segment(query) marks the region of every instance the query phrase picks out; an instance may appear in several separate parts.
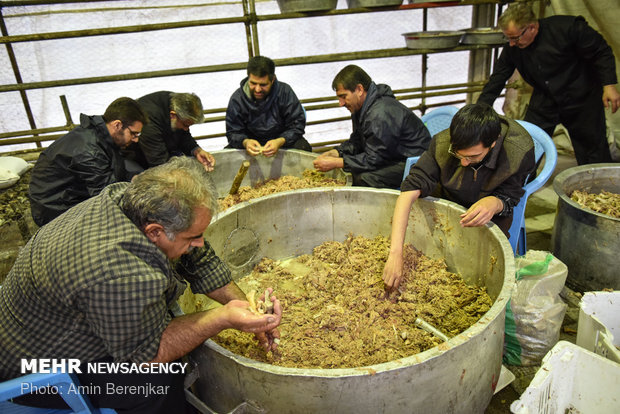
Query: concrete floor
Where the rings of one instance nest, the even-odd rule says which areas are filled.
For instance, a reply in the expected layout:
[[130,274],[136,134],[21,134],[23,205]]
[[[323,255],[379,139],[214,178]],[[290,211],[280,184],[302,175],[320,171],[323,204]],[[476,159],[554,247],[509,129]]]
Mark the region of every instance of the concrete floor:
[[[553,180],[557,174],[569,168],[577,166],[574,156],[571,152],[560,148],[558,152],[558,162],[553,174],[544,186],[529,197],[525,213],[527,249],[532,250],[552,251],[551,240],[551,235],[555,217],[558,197],[553,188]],[[511,413],[510,406],[513,401],[517,400],[527,387],[540,366],[521,367],[517,366],[506,366],[516,377],[514,381],[503,389],[495,394],[485,414]],[[565,287],[560,296],[568,306],[560,334],[560,339],[575,343],[579,310],[580,295]]]

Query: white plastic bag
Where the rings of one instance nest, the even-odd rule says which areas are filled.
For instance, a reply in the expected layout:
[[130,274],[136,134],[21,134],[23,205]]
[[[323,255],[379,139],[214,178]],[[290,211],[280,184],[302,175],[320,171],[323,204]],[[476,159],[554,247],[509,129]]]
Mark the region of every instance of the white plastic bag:
[[561,299],[559,295],[565,283],[568,271],[566,265],[548,252],[542,251],[528,250],[525,256],[515,258],[517,273],[517,282],[507,309],[506,320],[506,334],[504,349],[504,362],[511,365],[538,365],[546,354],[559,340],[560,329],[563,321],[567,306]]
[[21,158],[10,156],[2,156],[0,159],[0,188],[7,188],[15,184],[28,169],[33,166]]

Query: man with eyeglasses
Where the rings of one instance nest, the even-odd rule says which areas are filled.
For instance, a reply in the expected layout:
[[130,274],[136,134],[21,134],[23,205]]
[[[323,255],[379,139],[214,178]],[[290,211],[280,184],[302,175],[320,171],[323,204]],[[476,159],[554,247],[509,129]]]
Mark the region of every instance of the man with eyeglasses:
[[620,106],[620,94],[616,88],[617,78],[613,52],[603,37],[588,25],[582,16],[552,16],[547,18],[537,19],[528,3],[517,3],[508,7],[498,21],[508,44],[504,47],[495,68],[477,101],[492,105],[513,73],[517,68],[523,79],[534,88],[524,120],[538,125],[551,136],[557,124],[562,123],[568,130],[578,165],[612,161],[606,137],[605,108],[609,107],[614,114]]
[[402,278],[403,255],[402,250],[411,207],[418,198],[431,195],[458,203],[468,209],[461,216],[460,224],[464,227],[478,227],[493,221],[507,236],[512,220],[513,209],[524,193],[523,186],[527,177],[535,170],[534,142],[527,131],[515,121],[499,115],[487,104],[467,104],[454,115],[449,128],[435,135],[428,149],[412,167],[409,174],[401,185],[401,193],[397,199],[392,221],[391,246],[383,277],[386,288],[397,289]]
[[108,184],[129,180],[120,150],[139,139],[143,126],[148,124],[148,117],[137,101],[126,97],[116,99],[110,104],[103,115],[90,116],[80,113],[80,125],[42,151],[32,171],[29,192],[32,217],[36,225],[43,226],[73,206],[101,192]]
[[200,98],[192,93],[178,93],[167,91],[158,91],[137,99],[149,117],[149,123],[145,128],[139,141],[131,145],[122,154],[127,160],[128,171],[133,175],[145,169],[166,163],[172,156],[193,156],[203,165],[207,171],[212,171],[215,165],[215,160],[211,154],[200,147],[190,133],[190,126],[204,122],[203,107]]

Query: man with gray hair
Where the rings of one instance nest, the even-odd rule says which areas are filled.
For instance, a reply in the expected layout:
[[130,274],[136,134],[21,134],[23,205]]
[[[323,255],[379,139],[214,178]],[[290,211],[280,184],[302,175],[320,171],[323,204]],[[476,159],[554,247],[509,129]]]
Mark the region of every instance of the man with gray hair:
[[216,161],[211,154],[200,147],[189,132],[190,126],[204,121],[203,108],[200,98],[192,93],[178,93],[166,91],[160,91],[143,96],[137,100],[148,115],[150,122],[143,130],[139,142],[128,147],[124,154],[125,158],[138,164],[139,167],[129,161],[127,169],[136,172],[165,163],[170,157],[181,155],[193,156],[204,165],[207,171],[212,171]]
[[[168,162],[135,176],[131,183],[124,182],[110,185],[98,195],[76,206],[38,231],[22,250],[0,291],[0,381],[20,376],[20,359],[77,358],[83,366],[90,362],[144,364],[165,363],[178,360],[209,338],[228,328],[255,333],[265,351],[274,350],[282,313],[279,301],[273,295],[274,313],[259,316],[250,311],[244,294],[231,278],[230,271],[204,239],[203,234],[217,210],[216,191],[210,175],[197,160],[187,157],[174,157]],[[103,374],[84,371],[77,376],[95,406],[121,409],[133,413],[163,413],[182,412],[184,403],[183,375],[163,374]],[[170,310],[185,287],[183,280],[188,282],[193,292],[205,294],[224,305],[215,309],[181,316],[173,316]],[[168,386],[166,393],[145,395],[140,393],[108,394],[106,384],[139,386],[146,384]],[[28,403],[54,407],[58,401],[40,400],[59,396],[41,396],[32,394]]]
[[620,106],[620,94],[616,88],[617,79],[613,52],[603,37],[588,25],[582,16],[554,16],[537,19],[528,3],[516,3],[509,6],[499,19],[499,25],[508,43],[503,49],[493,73],[477,101],[492,105],[516,68],[525,81],[534,88],[524,120],[539,126],[551,136],[557,124],[562,123],[568,131],[575,153],[576,160],[579,165],[612,161],[606,137],[605,108],[609,107],[614,114]]

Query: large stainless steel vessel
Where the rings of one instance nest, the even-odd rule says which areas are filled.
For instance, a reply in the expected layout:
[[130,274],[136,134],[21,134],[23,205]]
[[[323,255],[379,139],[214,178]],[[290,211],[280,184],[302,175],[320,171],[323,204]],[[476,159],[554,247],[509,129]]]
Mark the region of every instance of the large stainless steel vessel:
[[610,164],[591,164],[570,168],[557,175],[553,183],[554,190],[559,196],[556,216],[552,236],[553,254],[568,266],[567,285],[573,289],[581,292],[602,290],[608,288],[620,290],[620,274],[618,270],[618,256],[620,252],[620,219],[582,207],[570,198],[573,191],[579,190],[597,194],[603,190],[620,195],[620,163]]
[[[413,207],[406,239],[429,256],[445,258],[450,270],[459,272],[468,283],[486,287],[494,302],[492,308],[473,326],[443,344],[416,355],[377,365],[348,369],[300,369],[279,367],[251,360],[232,353],[209,340],[191,354],[199,369],[198,393],[202,401],[218,412],[323,413],[482,413],[489,403],[500,374],[503,346],[505,307],[513,288],[515,268],[512,250],[506,238],[498,227],[462,228],[458,224],[463,208],[448,201],[429,198],[420,200]],[[231,208],[208,227],[206,236],[218,254],[229,262],[236,277],[244,275],[264,256],[280,259],[311,252],[314,247],[328,240],[344,241],[348,233],[370,237],[389,236],[393,210],[399,191],[345,187],[341,188],[301,190],[264,197],[256,202]]]
[[[313,161],[319,154],[294,149],[286,150],[280,150],[274,157],[266,157],[262,155],[254,157],[247,154],[245,150],[231,149],[210,152],[216,160],[215,170],[211,173],[220,197],[224,197],[228,194],[234,179],[243,161],[250,161],[250,167],[240,185],[245,186],[252,186],[270,179],[276,179],[286,175],[301,177],[303,172],[308,169],[314,169]],[[328,178],[347,179],[347,185],[351,185],[352,179],[350,174],[345,172],[341,169],[336,169],[325,173]]]

